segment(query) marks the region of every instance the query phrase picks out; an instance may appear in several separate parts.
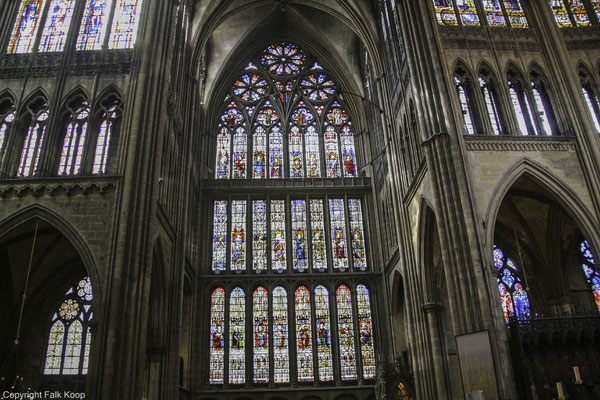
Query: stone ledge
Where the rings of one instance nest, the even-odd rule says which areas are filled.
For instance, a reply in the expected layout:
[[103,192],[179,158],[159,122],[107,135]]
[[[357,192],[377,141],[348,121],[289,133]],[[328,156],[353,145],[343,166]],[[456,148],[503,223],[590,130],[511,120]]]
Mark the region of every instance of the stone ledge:
[[103,195],[110,191],[115,189],[120,178],[119,176],[101,177],[67,177],[33,178],[7,179],[0,180],[0,198],[4,199],[9,198],[14,196],[19,197],[29,196],[40,197],[48,195],[53,196],[60,193],[63,193],[69,196],[76,194],[88,195],[92,193],[98,193]]
[[469,135],[465,135],[465,148],[470,151],[509,151],[524,152],[528,151],[535,152],[558,152],[575,151],[575,136],[551,137],[527,136],[501,136],[479,135],[473,136]]
[[335,189],[339,190],[350,189],[360,189],[371,190],[371,177],[357,177],[355,178],[308,178],[264,179],[205,179],[203,182],[203,187],[208,190],[214,190],[225,191],[230,190],[238,192],[243,190],[272,191],[282,190],[289,191],[298,190],[302,191],[307,190],[328,190]]

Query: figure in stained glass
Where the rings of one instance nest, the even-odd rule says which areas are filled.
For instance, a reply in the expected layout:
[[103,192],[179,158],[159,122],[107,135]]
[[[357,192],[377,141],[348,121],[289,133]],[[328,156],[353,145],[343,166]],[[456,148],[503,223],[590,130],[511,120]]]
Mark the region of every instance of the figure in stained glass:
[[288,337],[288,319],[287,312],[288,308],[287,293],[283,287],[276,287],[273,291],[273,325],[274,347],[273,351],[274,357],[274,379],[275,383],[285,383],[289,382],[289,360]]
[[596,268],[595,258],[590,245],[587,240],[583,240],[579,246],[582,262],[582,266],[584,273],[586,279],[592,291],[593,298],[598,309],[600,312],[600,274]]
[[518,268],[514,261],[506,256],[506,253],[495,245],[493,254],[495,265],[499,267],[498,276],[498,286],[504,317],[507,324],[514,318],[521,320],[529,319],[531,317],[530,306],[527,292],[523,286]]

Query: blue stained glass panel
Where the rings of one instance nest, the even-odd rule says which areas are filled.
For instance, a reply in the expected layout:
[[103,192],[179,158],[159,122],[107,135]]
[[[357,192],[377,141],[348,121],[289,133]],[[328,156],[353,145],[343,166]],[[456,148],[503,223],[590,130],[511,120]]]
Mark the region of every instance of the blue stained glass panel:
[[137,34],[137,27],[139,20],[139,14],[142,3],[142,0],[117,0],[109,42],[109,49],[120,49],[133,48]]
[[111,8],[112,0],[87,0],[81,24],[76,46],[76,50],[101,50],[104,40],[108,24],[108,13]]
[[75,0],[53,0],[49,8],[38,49],[41,52],[58,52],[63,50],[70,24],[75,4]]
[[23,0],[20,7],[14,26],[7,50],[7,53],[27,53],[31,52],[40,24],[40,18],[47,0]]

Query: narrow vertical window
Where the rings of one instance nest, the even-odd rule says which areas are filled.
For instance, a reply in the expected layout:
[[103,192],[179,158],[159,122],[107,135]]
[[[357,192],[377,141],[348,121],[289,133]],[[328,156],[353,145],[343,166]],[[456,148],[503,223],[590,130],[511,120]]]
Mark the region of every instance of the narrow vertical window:
[[[65,326],[60,320],[56,320],[53,324],[50,332],[44,371],[44,375],[57,375],[61,373],[62,359]],[[55,318],[58,319],[58,318],[55,314]]]
[[[226,179],[230,178],[230,171],[232,164],[235,165],[237,159],[230,160],[231,144],[232,135],[237,135],[234,139],[234,147],[237,138],[238,151],[243,159],[240,165],[245,177],[245,147],[246,143],[245,130],[242,126],[244,118],[234,102],[231,102],[227,107],[226,111],[221,116],[218,128],[217,141],[216,179]],[[239,149],[243,140],[244,149]],[[242,128],[241,131],[237,129]]]
[[315,288],[315,311],[316,337],[318,364],[318,374],[319,380],[325,382],[333,380],[333,364],[331,344],[331,336],[329,292],[324,286],[320,285]]
[[43,143],[46,127],[46,123],[48,116],[48,109],[43,110],[33,117],[27,132],[23,148],[17,175],[23,177],[31,176],[36,172]]
[[142,4],[142,0],[117,0],[113,20],[109,45],[109,49],[120,49],[133,48],[137,34],[137,27],[139,20],[139,12]]
[[308,267],[308,262],[306,241],[307,237],[306,216],[306,204],[305,200],[292,200],[292,222],[293,266],[294,270],[305,271]]
[[269,177],[277,179],[283,178],[284,159],[283,144],[283,136],[280,126],[276,125],[271,128],[269,135],[269,164],[270,170]]
[[312,255],[313,269],[318,270],[326,270],[328,267],[327,263],[326,250],[325,233],[324,218],[323,201],[319,199],[310,199],[310,215],[311,229]]
[[40,24],[40,18],[47,0],[22,0],[17,16],[7,50],[8,53],[31,53]]
[[483,7],[485,11],[489,27],[490,26],[494,26],[501,27],[506,26],[506,24],[502,9],[500,2],[502,0],[487,0],[483,2]]
[[338,317],[339,347],[340,357],[341,379],[345,381],[357,379],[356,356],[354,338],[354,327],[351,296],[351,292],[347,286],[342,285],[337,288],[336,294]]
[[533,110],[530,103],[527,93],[523,93],[523,100],[525,105],[526,111],[525,111],[529,119],[530,127],[531,125],[533,134],[539,134],[537,126],[534,120],[534,117]]
[[341,128],[340,134],[341,138],[342,151],[344,166],[344,177],[353,177],[357,176],[356,160],[353,131],[350,125],[346,125]]
[[112,0],[87,0],[82,19],[79,33],[76,45],[76,50],[100,50],[103,44],[108,24],[108,15],[112,5]]
[[359,284],[357,287],[357,300],[359,332],[359,336],[361,352],[363,377],[366,380],[370,380],[375,379],[376,375],[375,358],[373,339],[373,334],[371,308],[369,291],[365,285]]
[[266,178],[266,132],[264,127],[259,125],[255,128],[253,138],[253,149],[254,153],[253,158],[253,179],[262,179]]
[[504,0],[505,7],[511,27],[516,28],[528,28],[528,22],[520,2],[520,0]]
[[573,25],[570,18],[567,10],[563,0],[549,0],[549,3],[554,15],[557,25],[562,28],[565,27],[572,27]]
[[271,244],[272,250],[271,254],[272,270],[286,270],[286,239],[285,216],[285,202],[282,200],[271,200]]
[[598,100],[591,90],[582,87],[582,93],[586,102],[589,111],[595,126],[596,130],[600,133],[600,123],[596,111],[599,107]]
[[86,331],[85,337],[85,341],[83,359],[82,374],[86,375],[88,373],[89,363],[90,354],[91,342],[91,329],[89,326]]
[[459,78],[455,77],[456,88],[461,109],[463,117],[463,121],[465,129],[468,134],[475,134],[473,120],[467,96],[465,89],[465,85]]
[[457,0],[457,7],[459,11],[463,25],[472,26],[479,26],[479,20],[475,6],[473,0]]
[[102,118],[96,143],[94,159],[92,170],[93,174],[103,174],[107,172],[110,150],[110,146],[113,134],[115,122],[118,116],[117,113],[117,106],[113,105],[105,112]]
[[500,120],[494,94],[491,89],[489,83],[482,78],[479,79],[480,86],[484,100],[489,121],[494,135],[500,135]]
[[210,349],[209,384],[220,384],[224,383],[224,360],[225,338],[225,291],[221,288],[216,288],[211,295],[211,322]]
[[592,5],[595,13],[598,19],[600,20],[600,0],[591,0]]
[[506,257],[503,251],[498,247],[494,247],[493,253],[495,264],[498,269],[498,286],[505,320],[507,324],[514,318],[521,320],[529,319],[531,316],[528,295],[522,284],[519,271],[516,265],[510,258]]
[[591,288],[593,297],[599,312],[600,310],[600,273],[596,270],[595,258],[590,246],[588,242],[585,240],[580,243],[580,248],[582,259],[582,266],[585,277],[587,281]]
[[221,127],[219,132],[217,136],[217,142],[216,179],[229,179],[230,163],[230,154],[229,150],[231,137],[229,132],[229,128],[225,127]]
[[231,270],[246,270],[246,200],[234,200],[232,203],[232,209],[231,213],[232,217],[231,232]]
[[367,267],[367,262],[365,253],[364,232],[361,201],[360,199],[349,199],[348,202],[349,207],[350,229],[353,257],[354,268],[365,270]]
[[267,209],[265,200],[254,200],[253,203],[252,225],[253,233],[252,241],[253,263],[253,271],[265,271],[267,268]]
[[303,158],[303,144],[302,135],[300,127],[295,125],[290,128],[288,140],[289,140],[289,158],[290,178],[300,178],[304,177]]
[[590,20],[587,13],[585,6],[582,0],[570,0],[569,3],[570,9],[577,26],[590,26]]
[[15,118],[15,111],[13,106],[10,110],[4,117],[0,116],[1,120],[0,121],[0,166],[4,162],[5,156],[7,152],[6,145],[8,137],[8,133],[11,126]]
[[306,176],[309,178],[317,178],[321,177],[321,165],[320,158],[319,139],[319,135],[317,129],[314,125],[310,125],[305,132],[306,154],[306,166],[307,172]]
[[288,334],[288,311],[287,291],[282,287],[276,287],[273,291],[273,324],[274,368],[274,379],[275,383],[289,383],[289,357]]
[[83,339],[83,328],[81,323],[79,320],[75,320],[71,325],[68,332],[66,343],[63,370],[63,375],[77,375],[79,372],[80,356],[81,358]]
[[235,131],[233,138],[233,179],[241,179],[246,177],[246,169],[247,157],[246,153],[247,147],[247,136],[245,128],[240,126]]
[[227,201],[214,201],[214,216],[213,255],[212,271],[225,271],[226,267],[227,251]]
[[60,160],[58,173],[61,175],[74,175],[80,172],[87,132],[89,111],[89,107],[86,102],[74,112],[72,114],[70,120],[67,125],[65,136],[63,142],[62,152]]
[[548,117],[542,96],[539,89],[534,85],[532,89],[537,111],[542,125],[543,133],[551,136],[552,132]]
[[325,128],[324,140],[325,144],[326,166],[327,177],[332,178],[340,177],[339,152],[338,141],[338,137],[337,133],[335,129],[331,124]]
[[[345,154],[341,156],[350,155],[351,159],[355,162],[354,149],[354,142],[350,126],[349,116],[338,102],[334,102],[331,107],[326,116],[327,124],[325,134],[325,152],[327,159],[327,177],[341,177],[340,168],[340,153],[338,145],[338,133],[344,125],[344,132],[341,132],[344,137],[342,139],[342,150]],[[344,176],[348,176],[347,172]]]
[[348,259],[346,243],[346,226],[344,200],[342,199],[330,199],[330,212],[331,234],[333,253],[333,265],[335,269],[344,269],[348,268]]
[[295,293],[296,334],[297,350],[297,356],[298,382],[314,382],[312,335],[312,329],[310,293],[306,287],[300,286]]
[[516,89],[514,87],[510,86],[509,90],[513,107],[516,116],[517,122],[516,120],[519,130],[520,135],[527,135],[528,131],[523,112],[519,99]]
[[75,4],[75,0],[52,0],[47,15],[41,37],[38,50],[41,52],[58,52],[63,51]]
[[451,0],[433,0],[434,7],[438,23],[442,25],[458,25],[457,19],[454,8],[453,1]]
[[232,290],[230,298],[230,309],[229,320],[230,324],[229,328],[230,332],[229,355],[229,384],[245,384],[245,301],[246,299],[245,292],[239,287]]
[[255,291],[253,295],[253,347],[254,383],[269,383],[269,343],[268,339],[269,335],[268,308],[268,294],[265,288],[259,286]]

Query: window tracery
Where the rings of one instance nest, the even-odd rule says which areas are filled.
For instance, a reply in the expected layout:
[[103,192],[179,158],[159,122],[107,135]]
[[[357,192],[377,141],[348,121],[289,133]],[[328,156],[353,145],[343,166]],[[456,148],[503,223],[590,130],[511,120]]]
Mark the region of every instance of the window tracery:
[[71,114],[67,124],[62,149],[58,171],[59,175],[74,175],[80,172],[82,165],[82,160],[88,127],[88,118],[90,111],[89,105],[84,101]]
[[[343,105],[335,82],[327,74],[320,65],[296,45],[286,42],[271,44],[265,49],[258,61],[249,63],[244,73],[234,81],[230,93],[227,97],[227,104],[218,122],[216,139],[217,145],[215,171],[215,179],[260,179],[340,177],[357,177],[355,138],[351,119]],[[248,167],[253,173],[245,173]]]
[[21,177],[26,177],[31,176],[35,173],[37,169],[42,147],[44,140],[46,128],[46,124],[49,114],[48,108],[44,108],[33,116],[27,131],[23,147],[19,165],[17,175]]
[[522,283],[520,276],[520,272],[517,266],[500,248],[495,246],[493,253],[495,264],[498,269],[498,288],[502,305],[505,320],[507,324],[513,319],[522,320],[530,319],[531,315],[528,294]]
[[91,332],[90,324],[93,318],[93,312],[91,303],[93,299],[91,283],[88,277],[84,277],[75,285],[68,290],[52,318],[47,347],[44,370],[44,375],[86,375],[88,370],[91,342]]

